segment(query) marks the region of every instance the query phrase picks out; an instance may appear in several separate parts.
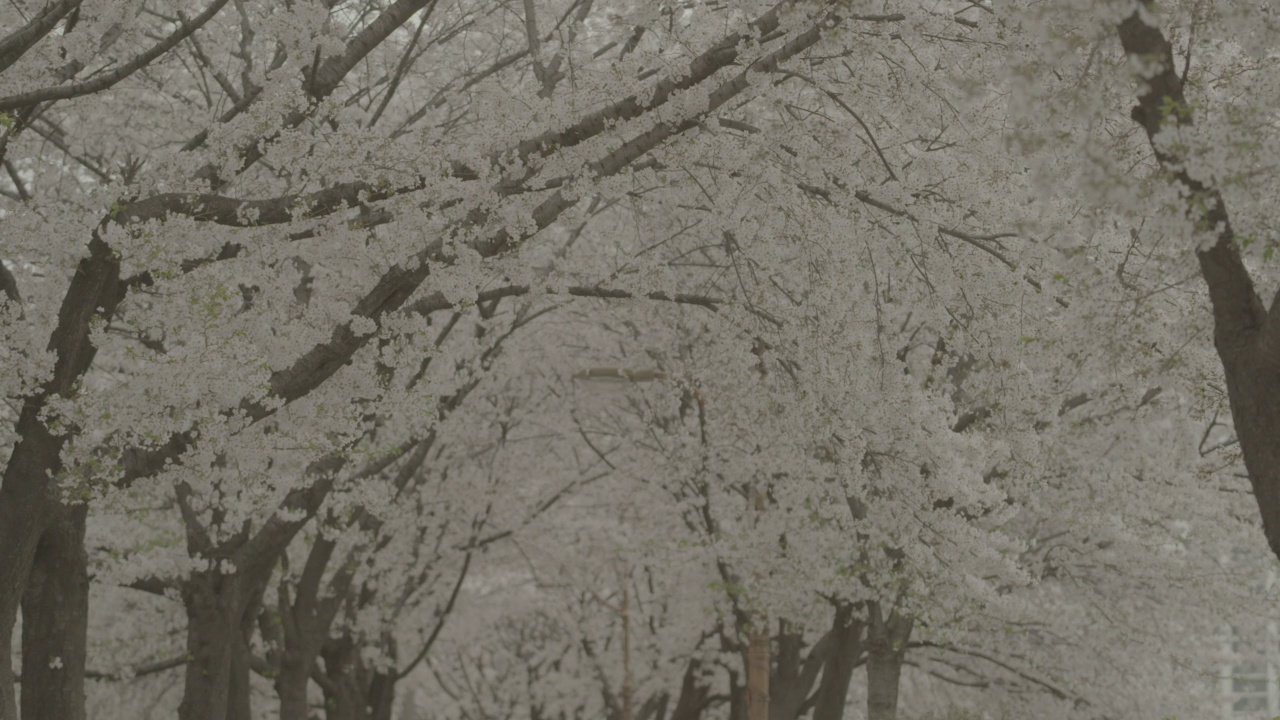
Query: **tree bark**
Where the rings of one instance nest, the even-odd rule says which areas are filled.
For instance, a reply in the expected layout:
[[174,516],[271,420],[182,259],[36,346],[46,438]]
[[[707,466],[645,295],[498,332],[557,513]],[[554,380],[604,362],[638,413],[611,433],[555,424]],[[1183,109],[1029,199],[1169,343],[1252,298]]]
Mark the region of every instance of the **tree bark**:
[[[64,471],[60,455],[68,436],[53,433],[40,417],[50,396],[72,397],[97,351],[87,339],[95,316],[108,322],[125,293],[119,277],[120,266],[110,247],[95,234],[88,246],[89,255],[80,261],[59,310],[58,324],[51,334],[48,349],[56,354],[53,375],[35,394],[24,399],[15,429],[18,439],[11,452],[0,485],[0,599],[0,640],[6,643],[0,665],[0,720],[18,720],[12,661],[9,654],[18,611],[46,529],[61,516],[50,479]],[[87,611],[74,603],[65,608],[50,605],[40,609],[62,619],[67,630],[87,626],[86,618],[72,619],[75,614]],[[51,578],[63,570],[56,563],[60,553],[40,554],[42,578]],[[83,659],[61,658],[67,668],[83,667]],[[48,598],[53,604],[62,601],[60,594]],[[73,516],[65,521],[84,523]],[[84,533],[82,526],[71,533]],[[56,532],[61,536],[69,531],[65,529]],[[83,650],[83,639],[76,645]]]
[[88,601],[87,555],[83,547],[87,506],[78,505],[59,509],[53,521],[40,537],[22,601],[23,630],[22,635],[23,670],[21,699],[22,719],[27,720],[85,720],[84,691]]
[[782,620],[779,632],[776,637],[778,650],[769,682],[769,720],[795,720],[808,692],[809,687],[802,687],[801,676],[801,650],[803,639],[801,633],[787,632],[786,622]]
[[868,604],[869,614],[867,641],[867,654],[868,720],[896,720],[901,671],[908,640],[912,629],[912,620],[901,616],[896,611],[891,611],[888,617],[884,619],[879,603],[873,602]]
[[842,720],[852,675],[866,649],[863,640],[865,623],[853,617],[853,608],[848,605],[839,605],[830,635],[831,645],[827,652],[821,681],[815,697],[813,720]]
[[228,703],[227,720],[253,720],[251,691],[251,657],[250,642],[253,631],[254,610],[259,603],[256,597],[241,615],[238,632],[234,633],[228,689]]
[[249,640],[256,608],[265,584],[239,573],[224,575],[215,567],[192,575],[183,585],[183,596],[187,617],[187,662],[185,670],[184,694],[178,710],[179,720],[248,720],[252,717],[249,680],[250,662]]
[[681,690],[670,720],[699,720],[709,703],[710,687],[704,682],[701,663],[696,658],[689,660],[682,682]]
[[287,649],[282,653],[279,671],[275,681],[275,686],[279,702],[279,720],[307,720],[309,708],[307,694],[312,663],[305,660],[298,651]]
[[[1225,204],[1219,192],[1188,175],[1180,158],[1155,143],[1153,139],[1165,124],[1190,125],[1194,119],[1174,63],[1171,45],[1159,29],[1146,24],[1136,11],[1117,27],[1126,54],[1147,64],[1156,59],[1159,71],[1143,80],[1144,89],[1131,113],[1147,134],[1159,163],[1188,194],[1188,217],[1198,228],[1217,234],[1209,249],[1196,251],[1201,271],[1208,287],[1213,311],[1215,345],[1222,364],[1235,428],[1268,543],[1274,554],[1280,558],[1280,442],[1280,355],[1280,292],[1273,301],[1268,313],[1242,260]],[[1151,0],[1142,0],[1149,12],[1155,12]]]
[[809,696],[832,649],[833,635],[841,617],[838,612],[832,630],[828,630],[802,657],[802,634],[788,631],[785,621],[780,626],[777,638],[778,651],[770,681],[769,720],[798,720],[813,702]]
[[[350,561],[336,573],[327,585],[321,583],[337,543],[319,536],[313,544],[300,577],[293,587],[282,579],[277,592],[278,602],[276,617],[280,624],[279,639],[283,646],[276,683],[276,688],[280,703],[280,720],[306,720],[309,709],[307,698],[308,685],[318,657],[328,638],[333,621],[350,589],[352,570]],[[329,597],[321,597],[322,589],[327,588],[330,593]]]
[[769,720],[770,635],[764,628],[750,632],[747,656],[747,720]]
[[745,683],[739,683],[739,674],[735,671],[729,669],[729,720],[746,720],[747,710],[747,693]]

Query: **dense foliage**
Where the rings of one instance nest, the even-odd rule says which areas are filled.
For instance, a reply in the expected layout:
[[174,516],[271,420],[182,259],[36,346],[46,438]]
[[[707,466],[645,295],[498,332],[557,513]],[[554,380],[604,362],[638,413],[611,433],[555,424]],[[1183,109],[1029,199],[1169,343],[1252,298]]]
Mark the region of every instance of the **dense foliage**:
[[750,658],[769,647],[768,719],[925,717],[1208,718],[1222,710],[1219,675],[1264,640],[1276,596],[1261,580],[1280,553],[1280,324],[1263,298],[1275,289],[1280,19],[1270,2],[1137,1],[586,0],[15,0],[0,10],[0,428],[0,720],[162,717],[196,718],[755,720],[762,705]]

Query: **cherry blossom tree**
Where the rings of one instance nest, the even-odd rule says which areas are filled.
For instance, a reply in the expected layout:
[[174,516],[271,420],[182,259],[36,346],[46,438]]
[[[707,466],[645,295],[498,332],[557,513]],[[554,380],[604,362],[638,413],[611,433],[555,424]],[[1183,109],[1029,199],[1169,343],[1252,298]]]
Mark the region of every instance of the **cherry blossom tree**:
[[[629,2],[625,0],[316,2],[49,0],[13,4],[0,15],[0,259],[5,455],[0,507],[0,674],[0,718],[84,718],[85,678],[183,675],[178,717],[252,718],[275,694],[280,717],[304,717],[319,696],[329,717],[390,717],[396,684],[427,662],[459,715],[746,717],[749,644],[772,634],[770,717],[838,719],[862,686],[869,718],[893,720],[905,681],[983,685],[1003,708],[1041,716],[1137,712],[1120,690],[1130,678],[1180,677],[1206,666],[1213,627],[1255,603],[1236,573],[1198,583],[1254,526],[1240,504],[1252,492],[1277,555],[1274,389],[1268,312],[1271,220],[1275,20],[1263,6],[1132,2]],[[1191,683],[1172,683],[1137,703],[1202,703]],[[117,608],[156,627],[102,628],[101,615]],[[446,634],[454,614],[478,640]],[[1212,316],[1188,279],[1206,279]],[[131,632],[136,653],[109,654]],[[435,663],[437,637],[456,661]]]

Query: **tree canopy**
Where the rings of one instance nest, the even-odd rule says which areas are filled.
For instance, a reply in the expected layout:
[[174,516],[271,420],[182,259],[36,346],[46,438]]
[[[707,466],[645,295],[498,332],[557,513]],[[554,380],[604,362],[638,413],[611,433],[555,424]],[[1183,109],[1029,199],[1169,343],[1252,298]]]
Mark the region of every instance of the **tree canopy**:
[[162,717],[196,718],[750,720],[959,717],[1208,717],[1223,710],[1222,670],[1265,648],[1276,595],[1262,580],[1280,555],[1280,322],[1274,318],[1280,19],[1267,1],[1031,0],[663,0],[15,0],[0,9],[0,386],[0,720]]

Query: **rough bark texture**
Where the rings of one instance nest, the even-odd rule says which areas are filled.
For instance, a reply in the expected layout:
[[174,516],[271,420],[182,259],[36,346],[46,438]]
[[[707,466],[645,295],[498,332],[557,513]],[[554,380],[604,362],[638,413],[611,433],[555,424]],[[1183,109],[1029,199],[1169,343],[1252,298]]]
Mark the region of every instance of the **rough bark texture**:
[[893,611],[885,618],[878,603],[869,603],[869,617],[867,639],[867,656],[868,720],[896,720],[901,670],[913,622]]
[[1184,95],[1182,83],[1175,70],[1171,45],[1159,29],[1147,24],[1141,15],[1154,16],[1151,2],[1144,0],[1144,12],[1136,12],[1119,25],[1119,35],[1126,54],[1146,64],[1157,62],[1157,72],[1143,80],[1144,86],[1132,115],[1148,135],[1159,162],[1188,193],[1188,217],[1200,230],[1214,234],[1212,245],[1197,253],[1200,269],[1208,287],[1213,310],[1215,345],[1223,366],[1236,433],[1261,516],[1265,537],[1274,554],[1280,558],[1280,444],[1275,439],[1280,436],[1280,314],[1276,312],[1280,294],[1272,302],[1271,313],[1266,309],[1243,262],[1221,193],[1189,176],[1170,152],[1156,145],[1153,137],[1168,123],[1187,125],[1192,122],[1191,108]]
[[86,505],[61,508],[37,545],[34,561],[22,601],[23,626],[22,649],[24,661],[21,704],[23,720],[81,720],[85,719],[84,682],[88,603],[87,557],[83,544],[85,528]]

